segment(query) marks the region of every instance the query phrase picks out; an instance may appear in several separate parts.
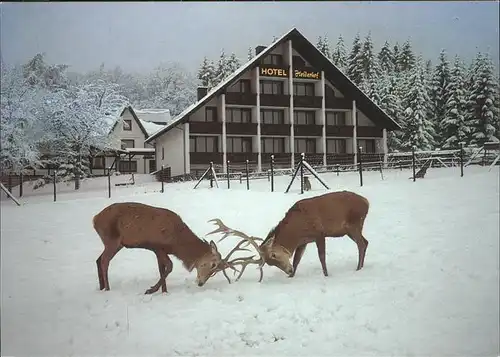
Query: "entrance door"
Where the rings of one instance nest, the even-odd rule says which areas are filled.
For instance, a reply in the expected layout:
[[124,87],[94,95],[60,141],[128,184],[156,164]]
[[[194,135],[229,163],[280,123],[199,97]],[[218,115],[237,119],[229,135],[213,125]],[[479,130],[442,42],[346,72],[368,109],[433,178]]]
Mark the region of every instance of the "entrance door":
[[149,173],[151,173],[155,171],[156,171],[156,161],[154,160],[149,160]]

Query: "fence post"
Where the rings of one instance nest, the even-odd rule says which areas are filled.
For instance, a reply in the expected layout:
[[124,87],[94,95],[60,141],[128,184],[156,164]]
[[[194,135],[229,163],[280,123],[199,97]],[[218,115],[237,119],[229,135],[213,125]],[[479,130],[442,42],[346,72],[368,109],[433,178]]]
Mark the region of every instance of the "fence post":
[[247,158],[246,163],[246,176],[247,190],[249,190],[249,161]]
[[164,171],[164,164],[163,166],[162,164],[160,173],[161,187],[161,193],[164,193],[164,177],[163,179]]
[[274,192],[274,155],[271,155],[271,164],[270,162],[271,168],[271,192]]
[[8,190],[11,194],[12,192],[12,185],[13,187],[12,178],[12,173],[9,173],[8,180]]
[[383,163],[381,162],[379,162],[379,168],[381,175],[382,180],[384,180],[383,173]]
[[339,175],[339,164],[336,164],[336,171],[338,177]]
[[463,146],[463,142],[460,142],[460,161],[461,177],[465,176],[464,175],[464,166],[463,153],[464,155]]
[[213,162],[210,162],[210,187],[213,188],[213,178],[214,180],[213,173]]
[[413,144],[412,149],[412,166],[413,178],[413,182],[417,181],[416,180],[416,174],[415,169],[416,171],[415,164],[415,147]]
[[19,197],[22,197],[23,195],[23,174],[21,171],[20,176],[20,180],[19,193]]
[[303,153],[301,153],[301,158],[299,163],[300,167],[300,176],[301,194],[305,193],[304,192],[304,184],[303,179],[304,181],[303,168],[303,163],[305,154]]
[[359,168],[360,184],[361,188],[363,185],[363,175],[362,162],[363,164],[362,155],[362,149],[361,145],[358,149],[358,162]]
[[53,176],[53,197],[55,203],[56,201],[56,171],[54,171]]
[[108,181],[107,179],[108,183],[108,198],[111,198],[111,170],[108,170],[108,176],[107,174]]
[[227,160],[226,173],[227,177],[227,186],[229,190],[230,188],[230,180],[229,176],[230,172],[230,162],[231,161]]

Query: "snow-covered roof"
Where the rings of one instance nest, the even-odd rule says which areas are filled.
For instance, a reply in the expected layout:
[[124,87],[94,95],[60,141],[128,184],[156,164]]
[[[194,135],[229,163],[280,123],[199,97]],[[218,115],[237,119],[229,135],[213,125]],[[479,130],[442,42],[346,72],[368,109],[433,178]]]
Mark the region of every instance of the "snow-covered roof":
[[155,151],[155,149],[153,148],[126,148],[122,150],[126,152],[127,153],[154,153]]
[[147,122],[159,122],[167,124],[171,119],[171,115],[169,109],[135,109],[135,113],[139,116],[140,119]]
[[147,138],[145,142],[149,142],[161,135],[182,122],[193,112],[205,104],[226,87],[230,85],[238,79],[243,73],[247,71],[286,39],[294,35],[294,48],[296,43],[309,52],[311,59],[306,58],[310,63],[312,58],[320,64],[319,68],[324,67],[325,77],[327,72],[331,77],[336,76],[346,91],[349,91],[359,104],[358,109],[362,106],[375,113],[377,119],[382,120],[390,127],[401,129],[401,126],[396,122],[383,110],[375,103],[355,84],[328,58],[321,52],[295,28],[292,28],[247,62],[241,66],[233,73],[212,89],[203,97],[188,107],[173,119],[170,123]]
[[[162,125],[158,124],[148,121],[142,119],[142,114],[140,119],[139,117],[139,120],[146,131],[148,136],[149,136],[165,127],[165,125]],[[136,113],[138,114],[137,111],[136,109]]]

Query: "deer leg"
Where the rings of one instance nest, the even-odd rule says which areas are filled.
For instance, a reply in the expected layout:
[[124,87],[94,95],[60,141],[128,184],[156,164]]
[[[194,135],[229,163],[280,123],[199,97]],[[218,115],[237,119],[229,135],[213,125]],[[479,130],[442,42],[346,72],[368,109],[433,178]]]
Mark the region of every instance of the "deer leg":
[[298,246],[295,251],[293,259],[293,273],[290,275],[288,276],[291,278],[295,276],[296,270],[299,263],[305,251],[307,244],[303,244],[303,245]]
[[152,250],[155,254],[157,258],[158,267],[160,276],[160,278],[156,284],[151,287],[147,290],[146,290],[145,294],[151,294],[157,291],[160,287],[161,285],[162,289],[162,292],[166,292],[165,278],[165,274],[166,268],[165,263],[166,259],[165,258],[166,254],[160,249],[154,249],[156,250]]
[[348,235],[357,245],[358,247],[358,263],[356,271],[360,270],[363,266],[367,247],[368,246],[368,242],[363,236],[360,232],[356,231],[357,232],[349,232]]
[[324,276],[328,276],[327,268],[325,259],[326,255],[325,253],[326,247],[326,237],[323,237],[315,240],[316,243],[318,252],[319,259],[321,264]]
[[117,240],[117,244],[108,246],[106,246],[102,254],[98,259],[100,267],[100,272],[103,284],[101,290],[110,290],[108,276],[108,270],[110,262],[113,258],[123,247]]
[[102,274],[101,267],[102,254],[101,254],[96,261],[97,269],[99,284],[99,290],[103,290],[104,288],[104,283]]

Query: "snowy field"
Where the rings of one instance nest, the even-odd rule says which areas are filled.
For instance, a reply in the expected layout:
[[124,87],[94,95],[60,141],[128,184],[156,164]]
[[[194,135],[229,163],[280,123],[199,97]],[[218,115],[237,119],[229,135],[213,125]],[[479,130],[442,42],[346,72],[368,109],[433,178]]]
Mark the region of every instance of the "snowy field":
[[[274,267],[265,267],[263,283],[257,283],[259,270],[249,267],[240,281],[229,285],[220,273],[201,288],[195,286],[195,272],[189,273],[174,259],[174,270],[167,279],[168,294],[142,294],[159,279],[154,253],[137,249],[124,249],[112,260],[109,272],[110,292],[99,292],[95,260],[104,248],[91,223],[92,216],[112,202],[136,201],[169,208],[179,213],[196,234],[202,237],[214,228],[207,220],[219,217],[229,226],[257,236],[265,236],[296,200],[326,192],[312,179],[314,191],[298,195],[298,184],[294,184],[289,194],[283,194],[290,177],[276,178],[277,192],[270,193],[267,179],[251,181],[251,191],[246,191],[246,184],[233,181],[230,191],[222,181],[220,189],[209,189],[206,181],[195,191],[192,182],[165,185],[165,193],[159,193],[160,183],[145,180],[133,188],[113,188],[113,196],[108,200],[105,183],[86,182],[87,189],[79,193],[61,193],[56,203],[52,202],[51,191],[25,196],[22,208],[4,199],[1,204],[2,315],[1,320],[2,356],[372,356],[497,356],[499,352],[499,170],[468,166],[462,179],[457,169],[429,169],[425,179],[412,182],[409,171],[386,171],[382,181],[379,172],[366,172],[362,188],[357,173],[322,175],[332,190],[352,190],[367,197],[371,203],[364,233],[369,242],[364,268],[356,273],[357,247],[349,238],[327,239],[327,261],[330,277],[323,277],[315,246],[309,245],[293,280]],[[224,256],[236,241],[235,236],[218,245]]]

